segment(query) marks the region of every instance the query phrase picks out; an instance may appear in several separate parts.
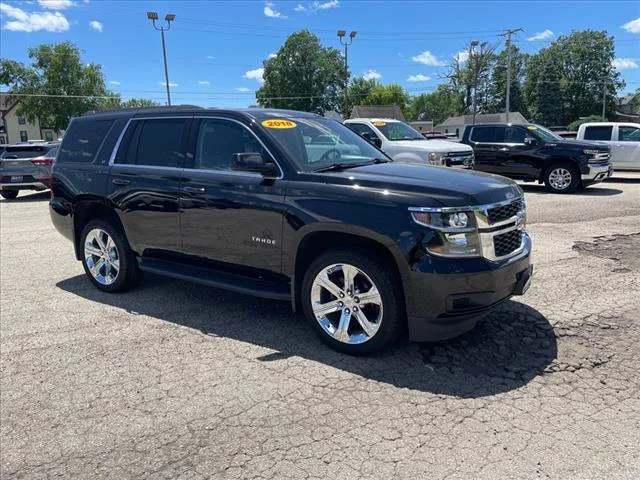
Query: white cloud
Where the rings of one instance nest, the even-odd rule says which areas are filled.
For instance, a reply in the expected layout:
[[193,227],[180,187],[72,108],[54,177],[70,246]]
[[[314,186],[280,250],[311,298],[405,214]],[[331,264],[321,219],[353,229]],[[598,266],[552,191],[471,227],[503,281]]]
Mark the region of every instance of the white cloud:
[[458,61],[460,63],[465,63],[468,61],[469,57],[469,51],[467,50],[463,50],[454,55],[454,56]]
[[302,12],[307,11],[313,13],[323,10],[333,9],[339,7],[339,0],[334,0],[320,1],[316,0],[306,6],[302,4],[298,4],[294,7],[294,11],[298,12]]
[[69,23],[66,17],[59,12],[42,12],[30,13],[18,8],[4,3],[0,3],[0,13],[13,20],[7,20],[1,27],[11,31],[16,31],[31,32],[43,30],[51,32],[60,32],[67,31],[70,27]]
[[362,78],[366,80],[378,80],[383,77],[380,73],[372,69],[369,70],[363,74]]
[[442,66],[446,65],[446,62],[440,61],[433,53],[427,50],[417,55],[412,57],[413,62],[421,63],[425,65],[436,66]]
[[268,59],[276,58],[277,56],[277,54],[275,53],[271,53],[268,55]]
[[630,33],[640,33],[640,17],[637,18],[628,22],[621,26],[623,29]]
[[410,75],[407,79],[408,82],[425,82],[431,80],[431,77],[423,74],[418,74],[414,75]]
[[198,79],[197,84],[203,86],[208,86],[210,85],[210,81],[206,80],[199,80]]
[[[166,82],[164,81],[160,81],[156,83],[161,86],[166,87]],[[169,87],[178,87],[178,85],[177,83],[169,82]]]
[[75,3],[71,0],[38,0],[38,4],[42,7],[47,9],[56,10],[61,10],[75,6]]
[[617,58],[612,61],[612,66],[619,70],[637,69],[640,66],[636,62],[634,58]]
[[543,30],[545,31],[539,32],[538,32],[532,36],[527,38],[527,41],[535,41],[544,40],[548,39],[554,35],[553,31],[552,31],[548,29]]
[[265,16],[272,18],[276,18],[285,19],[288,17],[284,15],[276,10],[275,10],[273,2],[266,1],[268,2],[265,2],[264,10],[263,11]]
[[96,20],[94,20],[90,22],[89,23],[90,28],[91,28],[99,32],[102,32],[103,30],[103,24],[100,22]]
[[239,87],[234,89],[235,91],[243,93],[246,93],[251,91],[252,90],[246,87]]
[[264,73],[264,68],[258,68],[256,69],[247,71],[243,76],[244,78],[249,79],[257,80],[259,83],[263,83],[264,81],[263,77]]
[[112,80],[108,82],[110,85],[114,85],[117,86],[121,84],[121,82],[120,81],[116,81]]

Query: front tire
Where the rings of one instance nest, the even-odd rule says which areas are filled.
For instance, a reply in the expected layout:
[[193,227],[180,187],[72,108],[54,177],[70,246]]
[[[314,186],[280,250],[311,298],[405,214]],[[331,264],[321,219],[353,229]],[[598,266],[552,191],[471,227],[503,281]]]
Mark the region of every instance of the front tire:
[[0,196],[1,196],[6,199],[14,199],[18,197],[19,191],[17,190],[9,190],[4,189],[0,190]]
[[322,341],[334,349],[347,354],[358,355],[371,353],[389,347],[403,331],[405,323],[403,302],[398,279],[388,264],[373,260],[377,257],[369,251],[356,249],[345,250],[339,249],[324,253],[312,263],[304,276],[301,294],[301,299],[305,315]]
[[129,246],[124,234],[104,219],[98,219],[89,222],[84,228],[81,235],[81,246],[83,254],[82,263],[87,276],[98,289],[111,293],[126,291],[139,282],[141,278],[141,273],[136,262],[135,255]]
[[547,190],[553,193],[562,193],[562,194],[575,192],[580,185],[581,181],[579,170],[573,165],[565,163],[551,165],[545,173],[544,180]]

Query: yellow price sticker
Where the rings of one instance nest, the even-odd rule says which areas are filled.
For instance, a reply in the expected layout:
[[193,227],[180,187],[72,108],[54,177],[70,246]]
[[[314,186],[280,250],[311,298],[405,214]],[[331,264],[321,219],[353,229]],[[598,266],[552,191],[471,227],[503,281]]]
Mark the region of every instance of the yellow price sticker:
[[381,121],[380,121],[373,122],[373,125],[376,126],[385,126],[386,124],[386,123]]
[[533,125],[530,125],[526,127],[530,130],[537,130],[537,127]]
[[264,127],[276,129],[285,129],[296,128],[297,124],[293,121],[282,119],[270,119],[262,122],[262,124]]

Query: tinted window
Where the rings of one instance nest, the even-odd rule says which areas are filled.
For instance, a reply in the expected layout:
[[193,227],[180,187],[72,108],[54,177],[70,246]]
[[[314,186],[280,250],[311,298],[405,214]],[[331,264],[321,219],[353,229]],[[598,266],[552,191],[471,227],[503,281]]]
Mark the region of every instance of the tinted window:
[[2,158],[11,159],[15,159],[34,158],[45,154],[50,147],[42,146],[19,146],[11,147],[13,146],[6,147],[6,151],[2,154]]
[[630,126],[619,126],[619,141],[633,141],[637,142],[640,141],[640,129],[636,127]]
[[612,136],[612,126],[591,126],[585,128],[584,139],[589,140],[597,140],[610,141]]
[[110,159],[112,153],[116,143],[122,131],[128,120],[129,119],[123,117],[114,121],[105,138],[102,143],[102,145],[95,159],[95,163],[103,165],[107,164]]
[[108,120],[76,120],[71,123],[70,127],[64,136],[57,162],[60,163],[70,162],[83,163],[92,163],[106,133],[114,120],[110,119]]
[[212,119],[201,121],[198,134],[195,156],[194,168],[199,169],[224,170],[232,170],[233,156],[237,153],[259,153],[266,159],[268,154],[254,135],[243,126],[231,121]]
[[483,126],[481,127],[473,127],[471,133],[470,140],[477,142],[483,142],[487,143],[494,142],[502,142],[501,136],[498,131],[500,127],[492,126]]
[[180,163],[182,147],[182,141],[187,119],[172,119],[165,119],[136,120],[132,122],[132,134],[125,153],[117,157],[115,163],[138,165],[166,167],[177,167]]
[[521,128],[512,126],[510,127],[506,127],[505,130],[504,143],[515,143],[524,144],[524,140],[527,135],[525,130]]

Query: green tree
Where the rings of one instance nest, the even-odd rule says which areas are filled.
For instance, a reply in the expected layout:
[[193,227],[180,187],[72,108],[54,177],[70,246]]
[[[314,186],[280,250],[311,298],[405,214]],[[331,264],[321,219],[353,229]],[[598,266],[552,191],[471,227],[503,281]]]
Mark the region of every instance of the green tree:
[[392,84],[386,85],[376,84],[371,90],[368,95],[361,100],[360,105],[397,105],[404,111],[409,101],[409,94],[400,84]]
[[159,106],[160,104],[152,100],[140,98],[132,98],[123,102],[120,94],[109,91],[105,92],[108,98],[101,98],[97,109],[104,110],[114,110],[128,108],[139,108]]
[[588,117],[587,117],[573,121],[573,122],[569,123],[568,128],[568,129],[573,131],[577,131],[580,126],[584,123],[598,122],[602,121],[602,119],[601,115],[593,115]]
[[610,114],[614,113],[617,103],[617,91],[624,87],[624,83],[612,64],[615,54],[613,37],[608,35],[606,31],[585,30],[574,32],[567,36],[561,36],[547,48],[532,56],[526,69],[527,73],[524,88],[527,105],[534,119],[547,124],[566,124],[578,118],[601,113],[603,93],[607,87],[605,97],[606,111]]
[[320,113],[330,110],[341,111],[344,107],[344,87],[347,83],[348,73],[344,67],[344,60],[339,50],[321,45],[318,38],[307,30],[303,30],[290,35],[275,57],[264,61],[264,84],[256,93],[257,102],[264,107],[292,109]]
[[[41,124],[59,131],[66,128],[71,117],[99,107],[101,97],[107,93],[100,65],[82,62],[80,50],[73,43],[45,44],[28,50],[28,55],[32,62],[29,66],[10,60],[0,60],[0,84],[9,86],[9,98],[20,99],[19,113],[24,114],[29,121],[40,120]],[[29,95],[48,95],[50,96],[28,96]]]
[[[508,52],[506,48],[495,56],[495,61],[491,75],[488,92],[488,96],[486,108],[488,113],[497,113],[506,111],[507,60],[508,62]],[[511,73],[510,106],[510,111],[520,111],[526,118],[528,115],[527,109],[522,89],[522,83],[524,79],[527,55],[520,52],[517,46],[513,45],[510,46],[511,52]]]
[[361,77],[356,77],[351,82],[347,90],[347,111],[342,113],[348,117],[354,106],[361,105],[363,100],[369,96],[374,87],[380,84],[374,79],[368,80]]
[[439,85],[437,89],[432,92],[411,97],[407,110],[406,117],[408,121],[421,120],[432,120],[435,124],[439,124],[447,118],[458,114],[458,108],[461,102],[460,94],[450,88],[446,85]]

